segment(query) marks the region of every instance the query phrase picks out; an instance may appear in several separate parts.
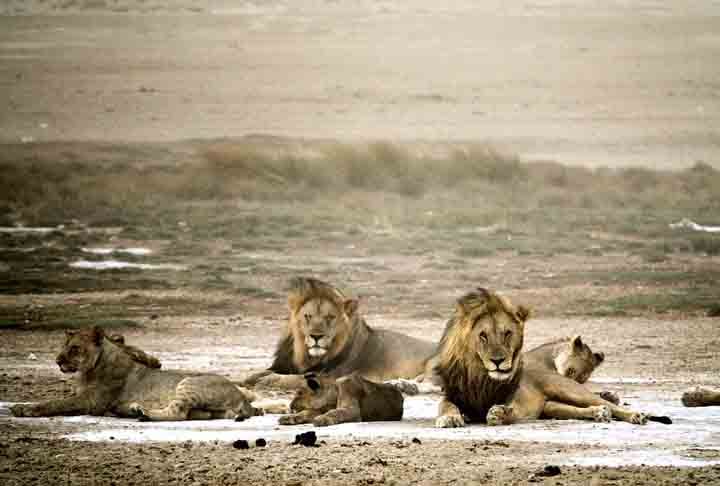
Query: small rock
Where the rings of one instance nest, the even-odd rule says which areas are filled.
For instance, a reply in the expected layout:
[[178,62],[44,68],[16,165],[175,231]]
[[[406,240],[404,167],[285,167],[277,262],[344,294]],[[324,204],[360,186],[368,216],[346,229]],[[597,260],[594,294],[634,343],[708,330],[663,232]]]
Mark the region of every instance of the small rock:
[[412,443],[417,444],[422,444],[421,440],[419,438],[415,437],[412,439]]
[[255,440],[256,447],[264,447],[267,445],[267,441],[263,438],[259,438]]
[[30,353],[27,357],[28,360],[38,360],[38,358],[34,353]]
[[295,441],[292,445],[302,445],[306,447],[320,447],[316,444],[317,440],[316,432],[315,434],[314,430],[295,435]]
[[243,440],[241,439],[242,440],[237,440],[233,442],[232,446],[233,448],[242,450],[250,448],[249,444],[247,440]]

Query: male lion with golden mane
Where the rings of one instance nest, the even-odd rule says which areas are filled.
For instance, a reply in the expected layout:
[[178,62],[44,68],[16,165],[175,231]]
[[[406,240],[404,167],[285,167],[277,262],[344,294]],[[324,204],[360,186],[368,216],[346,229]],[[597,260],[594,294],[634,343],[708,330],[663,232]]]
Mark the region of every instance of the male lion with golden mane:
[[484,289],[478,289],[458,299],[455,315],[447,325],[441,341],[435,372],[442,379],[445,396],[440,404],[436,427],[463,427],[466,420],[484,422],[490,425],[510,424],[520,420],[537,419],[544,415],[557,418],[577,418],[609,421],[613,417],[635,424],[645,424],[647,415],[625,409],[603,399],[589,391],[585,386],[544,366],[524,366],[522,350],[524,335],[524,325],[531,312],[523,306],[514,307],[508,299]]
[[426,373],[427,362],[437,349],[434,344],[392,331],[371,328],[358,313],[358,300],[348,298],[339,290],[328,283],[312,278],[297,277],[291,280],[288,301],[290,316],[283,336],[277,346],[273,363],[268,370],[254,375],[247,379],[244,384],[296,389],[304,382],[303,373],[315,372],[336,378],[353,373],[374,381],[382,381],[395,378],[415,378]]
[[197,419],[228,418],[240,420],[263,413],[251,406],[250,401],[255,398],[251,392],[242,390],[225,378],[218,375],[161,370],[147,365],[159,366],[159,362],[136,348],[126,345],[116,337],[107,338],[101,328],[95,327],[87,330],[67,331],[64,346],[55,360],[63,373],[78,373],[76,384],[76,394],[68,398],[48,401],[28,405],[22,404],[9,408],[12,414],[19,417],[31,417],[86,414],[98,416],[109,414],[116,416],[158,421]]
[[390,421],[398,421],[402,419],[404,399],[402,393],[392,384],[373,382],[354,374],[335,379],[308,373],[305,377],[305,383],[296,393],[290,405],[293,414],[280,417],[279,421],[280,425],[291,425],[312,423],[316,426],[326,426],[349,422]]

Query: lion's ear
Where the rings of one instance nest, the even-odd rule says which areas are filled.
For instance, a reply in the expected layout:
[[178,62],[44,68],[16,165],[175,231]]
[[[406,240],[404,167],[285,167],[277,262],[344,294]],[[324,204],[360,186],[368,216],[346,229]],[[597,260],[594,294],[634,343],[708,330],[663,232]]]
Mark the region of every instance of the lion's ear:
[[104,332],[102,328],[98,326],[94,326],[91,330],[91,337],[94,343],[98,345],[101,344],[104,337]]
[[516,313],[517,317],[521,322],[525,322],[526,321],[530,318],[531,314],[531,310],[523,305],[519,305],[517,308]]
[[359,305],[358,299],[348,299],[343,302],[343,310],[345,314],[349,317],[353,316],[357,313]]
[[572,338],[571,343],[572,346],[574,350],[578,351],[582,351],[584,347],[581,336],[577,335]]
[[601,364],[604,361],[605,357],[603,352],[597,352],[593,354],[594,357],[596,362],[596,366]]

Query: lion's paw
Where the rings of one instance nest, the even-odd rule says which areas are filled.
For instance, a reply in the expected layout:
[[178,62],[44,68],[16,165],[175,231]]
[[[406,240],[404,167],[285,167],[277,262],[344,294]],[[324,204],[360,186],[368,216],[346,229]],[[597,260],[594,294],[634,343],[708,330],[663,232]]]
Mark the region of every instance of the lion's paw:
[[390,385],[402,393],[406,395],[415,395],[419,394],[419,388],[417,383],[411,380],[404,379],[400,378],[401,379],[388,380],[383,383]]
[[150,420],[145,409],[137,402],[133,402],[128,406],[130,416],[136,419],[141,422],[145,422]]
[[612,412],[608,406],[600,405],[602,406],[597,406],[589,407],[592,411],[592,417],[595,422],[608,423],[612,421]]
[[338,423],[337,420],[332,417],[331,417],[326,414],[316,417],[313,421],[313,425],[320,427],[334,425]]
[[297,425],[303,423],[305,423],[296,415],[286,415],[279,417],[278,422],[281,425]]
[[706,390],[697,386],[696,388],[690,391],[683,393],[681,400],[684,406],[689,407],[697,407],[705,405]]
[[630,423],[638,425],[644,425],[647,423],[648,419],[648,415],[644,413],[639,412],[635,412],[631,414],[629,421]]
[[488,412],[486,417],[486,421],[488,425],[492,426],[510,424],[513,412],[512,407],[504,405],[494,405]]
[[436,419],[435,426],[439,428],[451,428],[464,427],[465,423],[464,419],[459,415],[441,415]]
[[619,396],[615,393],[611,391],[603,391],[599,393],[600,398],[601,398],[607,401],[616,405],[618,405],[620,401]]

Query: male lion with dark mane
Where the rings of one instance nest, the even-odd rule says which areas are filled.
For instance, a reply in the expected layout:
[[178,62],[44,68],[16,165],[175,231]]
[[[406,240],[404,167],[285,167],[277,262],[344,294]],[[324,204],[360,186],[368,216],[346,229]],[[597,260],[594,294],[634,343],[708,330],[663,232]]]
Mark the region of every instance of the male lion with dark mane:
[[353,373],[374,381],[381,381],[397,378],[413,379],[425,373],[428,360],[435,352],[437,345],[392,331],[370,328],[358,312],[358,301],[347,297],[339,290],[328,283],[312,278],[297,277],[291,280],[288,301],[290,316],[283,336],[277,346],[273,363],[268,370],[254,375],[247,379],[243,384],[298,389],[305,381],[303,373],[314,372],[336,378]]
[[160,370],[158,361],[140,350],[125,344],[121,338],[107,338],[101,328],[95,327],[87,330],[67,331],[64,346],[55,360],[63,373],[77,373],[76,394],[66,399],[51,400],[30,405],[20,404],[10,408],[11,414],[21,417],[31,417],[86,414],[100,416],[108,414],[124,417],[163,421],[172,420],[227,418],[238,420],[262,414],[262,410],[254,408],[250,402],[256,397],[250,391],[242,390],[225,378],[218,375]]
[[612,417],[636,424],[645,424],[648,416],[618,406],[595,395],[583,385],[544,366],[524,366],[522,350],[524,338],[524,325],[531,312],[523,306],[514,307],[508,299],[484,289],[478,289],[458,299],[455,315],[447,324],[441,341],[435,371],[442,381],[445,395],[440,404],[436,427],[463,427],[466,420],[484,422],[490,425],[510,424],[520,420],[537,419],[544,415],[557,418],[577,418],[610,421]]

